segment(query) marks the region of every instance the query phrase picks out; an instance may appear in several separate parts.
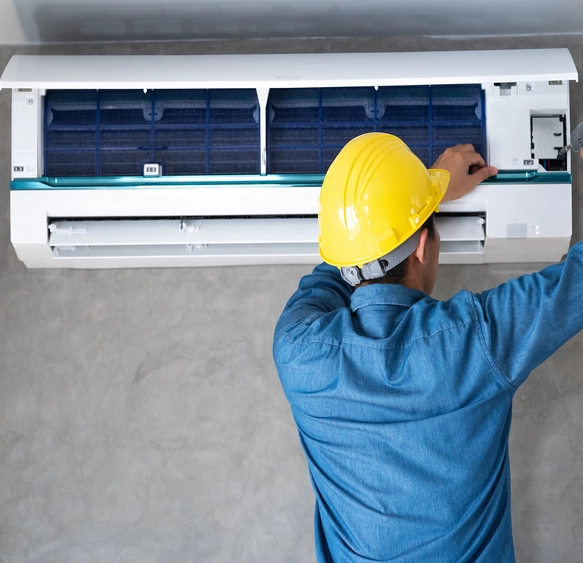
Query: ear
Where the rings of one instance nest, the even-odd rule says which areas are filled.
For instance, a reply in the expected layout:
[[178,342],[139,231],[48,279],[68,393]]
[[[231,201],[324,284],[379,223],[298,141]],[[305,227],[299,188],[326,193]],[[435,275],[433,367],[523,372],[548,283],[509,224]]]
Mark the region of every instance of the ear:
[[421,231],[418,245],[413,255],[423,266],[427,265],[426,245],[428,238],[428,230],[424,228]]

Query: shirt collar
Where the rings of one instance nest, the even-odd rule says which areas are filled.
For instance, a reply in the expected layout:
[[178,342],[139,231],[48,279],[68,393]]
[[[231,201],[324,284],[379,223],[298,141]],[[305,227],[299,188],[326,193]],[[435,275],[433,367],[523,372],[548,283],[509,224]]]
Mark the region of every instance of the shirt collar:
[[369,305],[396,305],[409,307],[428,296],[425,292],[396,284],[372,284],[370,285],[358,288],[353,293],[351,299],[351,311],[353,312],[362,307]]

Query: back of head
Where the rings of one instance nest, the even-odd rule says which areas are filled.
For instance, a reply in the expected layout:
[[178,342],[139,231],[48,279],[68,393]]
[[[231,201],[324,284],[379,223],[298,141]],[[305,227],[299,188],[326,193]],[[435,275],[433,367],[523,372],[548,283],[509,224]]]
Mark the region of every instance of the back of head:
[[319,247],[323,260],[341,269],[345,279],[354,285],[364,280],[379,277],[406,258],[415,250],[419,229],[436,209],[446,191],[450,173],[443,170],[428,170],[400,138],[384,133],[367,133],[352,140],[343,148],[331,165],[325,177],[320,195],[319,223],[320,227]]

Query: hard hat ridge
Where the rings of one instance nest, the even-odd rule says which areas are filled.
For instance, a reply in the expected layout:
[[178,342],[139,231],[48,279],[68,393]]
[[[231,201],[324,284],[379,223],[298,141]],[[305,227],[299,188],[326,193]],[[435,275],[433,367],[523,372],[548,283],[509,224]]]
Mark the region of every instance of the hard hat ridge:
[[331,165],[322,185],[319,216],[320,232],[319,240],[321,257],[327,262],[338,267],[362,266],[389,254],[415,233],[429,216],[435,211],[447,188],[449,173],[443,170],[428,170],[400,138],[384,133],[367,133],[352,140],[342,149]]

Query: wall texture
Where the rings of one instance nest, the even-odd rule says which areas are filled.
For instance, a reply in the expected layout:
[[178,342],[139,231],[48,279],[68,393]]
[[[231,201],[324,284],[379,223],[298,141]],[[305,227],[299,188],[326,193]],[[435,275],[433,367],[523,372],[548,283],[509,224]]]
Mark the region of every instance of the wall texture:
[[559,10],[556,4],[547,0],[529,0],[525,11],[525,3],[496,0],[480,3],[455,0],[393,0],[389,6],[381,0],[361,0],[357,3],[347,0],[296,0],[292,3],[281,0],[222,0],[216,3],[204,0],[131,0],[10,0],[0,0],[0,36],[3,44],[24,44],[114,41],[188,40],[265,37],[274,38],[307,37],[371,37],[400,34],[451,37],[553,34],[576,34],[582,39],[583,17],[579,0],[562,0]]
[[[25,269],[16,258],[9,241],[9,183],[10,93],[2,90],[0,102],[0,563],[301,562],[313,561],[312,517],[313,495],[291,415],[279,385],[270,353],[273,326],[283,305],[308,267],[295,266],[240,268],[93,271],[34,271]],[[533,373],[515,397],[511,447],[514,533],[519,563],[582,563],[583,555],[583,338],[580,334]],[[582,39],[554,38],[460,41],[394,38],[358,40],[248,41],[0,48],[0,69],[14,53],[182,53],[410,50],[549,47],[568,46],[583,73]],[[476,292],[533,269],[538,265],[442,266],[435,296],[444,299],[463,287]],[[583,239],[583,160],[574,163],[574,238]],[[583,97],[577,84],[572,87],[572,125],[583,120]]]

